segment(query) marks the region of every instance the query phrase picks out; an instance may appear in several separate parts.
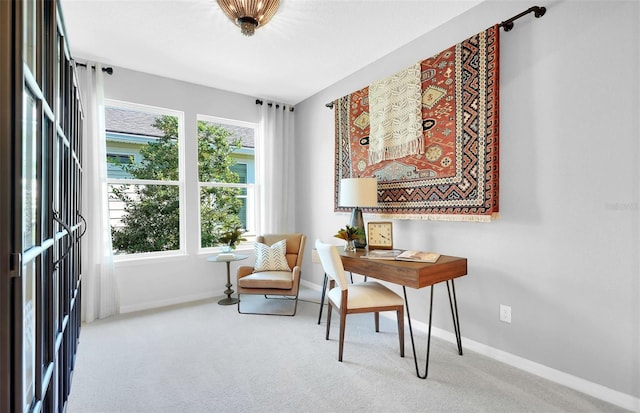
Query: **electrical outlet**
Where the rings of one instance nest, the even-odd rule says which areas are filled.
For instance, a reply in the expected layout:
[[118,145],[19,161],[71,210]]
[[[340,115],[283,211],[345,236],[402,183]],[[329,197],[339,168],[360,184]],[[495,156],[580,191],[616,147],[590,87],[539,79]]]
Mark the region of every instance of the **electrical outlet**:
[[507,323],[511,323],[511,308],[510,306],[502,305],[501,303],[500,308],[500,314],[499,312],[500,321],[502,321]]

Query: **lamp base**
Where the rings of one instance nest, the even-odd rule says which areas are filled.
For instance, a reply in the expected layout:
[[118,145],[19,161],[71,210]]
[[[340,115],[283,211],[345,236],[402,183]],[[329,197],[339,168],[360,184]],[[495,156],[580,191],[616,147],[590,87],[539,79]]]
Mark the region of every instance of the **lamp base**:
[[352,212],[350,226],[361,229],[364,236],[364,240],[355,240],[355,248],[366,248],[367,244],[366,239],[366,234],[362,212],[362,211],[359,207],[355,207]]

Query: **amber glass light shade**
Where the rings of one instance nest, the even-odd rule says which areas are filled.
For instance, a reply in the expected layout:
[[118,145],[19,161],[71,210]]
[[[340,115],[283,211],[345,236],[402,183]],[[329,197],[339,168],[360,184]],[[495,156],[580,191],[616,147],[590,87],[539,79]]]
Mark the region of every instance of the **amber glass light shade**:
[[267,23],[275,14],[279,5],[279,0],[218,0],[219,5],[223,11],[230,19],[233,23],[240,27],[242,34],[248,36],[252,36],[257,28],[261,27]]

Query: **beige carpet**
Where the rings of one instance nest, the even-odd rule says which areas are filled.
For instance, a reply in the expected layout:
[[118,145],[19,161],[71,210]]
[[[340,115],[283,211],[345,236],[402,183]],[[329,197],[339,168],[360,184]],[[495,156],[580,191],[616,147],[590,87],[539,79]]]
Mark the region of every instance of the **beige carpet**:
[[[624,410],[466,350],[464,356],[458,356],[455,345],[436,339],[432,340],[430,378],[422,380],[416,378],[407,327],[406,357],[400,359],[395,325],[392,319],[381,317],[381,333],[374,333],[372,314],[348,316],[343,363],[338,362],[337,324],[332,324],[331,341],[324,341],[325,316],[321,325],[317,325],[318,305],[319,292],[304,289],[296,317],[281,317],[237,314],[236,306],[219,306],[217,298],[164,309],[117,316],[83,326],[67,413],[129,412],[620,412]],[[419,354],[423,354],[426,338],[422,335],[418,336]],[[268,305],[275,307],[283,304],[271,300]],[[246,305],[261,304],[247,299]]]

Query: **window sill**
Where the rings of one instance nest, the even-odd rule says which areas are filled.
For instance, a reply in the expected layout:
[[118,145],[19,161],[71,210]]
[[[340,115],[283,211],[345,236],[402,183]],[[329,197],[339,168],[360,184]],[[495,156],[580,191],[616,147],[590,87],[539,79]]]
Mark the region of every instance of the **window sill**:
[[[235,250],[231,250],[232,253],[239,253],[253,255],[253,250],[254,252],[253,246],[249,245],[239,245]],[[216,248],[203,249],[198,252],[199,257],[203,256],[207,256],[216,255],[222,252],[219,247],[214,247]]]
[[148,264],[151,262],[176,261],[182,261],[187,260],[188,256],[185,252],[181,251],[171,251],[173,252],[151,253],[120,255],[114,256],[114,262],[115,266],[144,265]]

